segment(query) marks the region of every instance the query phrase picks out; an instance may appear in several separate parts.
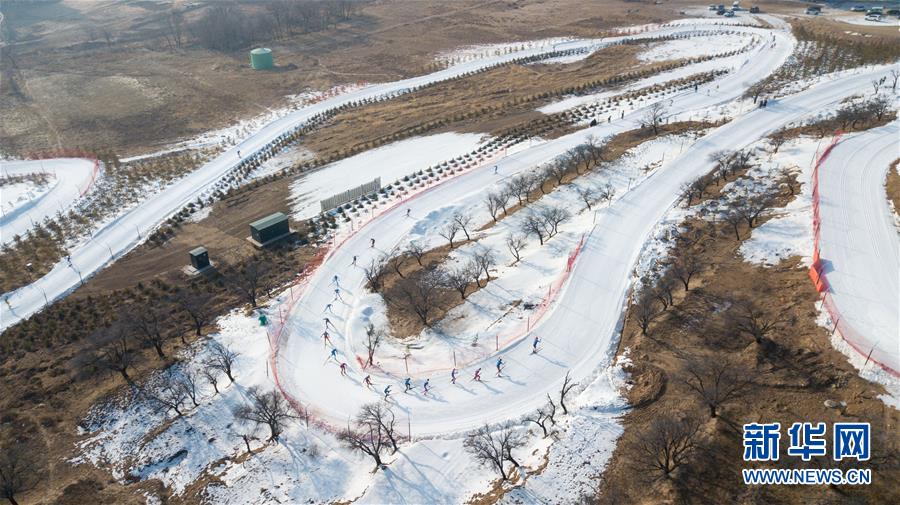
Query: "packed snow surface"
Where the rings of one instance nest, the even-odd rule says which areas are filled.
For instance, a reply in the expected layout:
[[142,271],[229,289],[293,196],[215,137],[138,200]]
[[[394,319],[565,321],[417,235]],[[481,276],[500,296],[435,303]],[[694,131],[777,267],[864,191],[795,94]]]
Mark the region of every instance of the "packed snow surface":
[[319,201],[337,193],[345,191],[380,177],[382,186],[422,169],[470,152],[478,146],[482,136],[477,134],[442,133],[435,135],[414,138],[397,142],[335,162],[299,178],[291,187],[293,202],[293,216],[297,219],[308,219],[320,213]]
[[41,191],[29,190],[26,186],[24,194],[9,186],[0,187],[0,207],[2,211],[0,218],[0,245],[10,243],[16,235],[23,236],[36,224],[60,212],[66,213],[71,207],[90,187],[94,173],[94,164],[92,160],[72,158],[19,161],[0,161],[0,176],[13,176],[35,174],[44,174],[49,178],[48,185]]
[[883,188],[886,172],[898,157],[897,142],[900,137],[900,122],[895,121],[883,127],[851,135],[839,142],[820,166],[819,175],[821,232],[820,253],[829,287],[828,293],[846,325],[852,328],[857,335],[845,335],[860,351],[900,374],[900,277],[897,272],[900,261],[900,240]]

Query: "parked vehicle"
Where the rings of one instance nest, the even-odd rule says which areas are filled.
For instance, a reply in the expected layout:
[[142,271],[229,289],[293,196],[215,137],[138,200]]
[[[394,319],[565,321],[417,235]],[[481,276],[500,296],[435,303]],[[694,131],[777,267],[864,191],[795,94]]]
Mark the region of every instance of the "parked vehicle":
[[864,12],[868,9],[863,5],[853,5],[850,10],[853,12]]
[[882,21],[882,15],[878,13],[870,13],[865,16],[865,20],[878,22]]
[[724,12],[724,17],[734,17],[735,15],[733,11],[731,10],[729,10]]
[[757,6],[752,6],[749,10],[750,13],[754,14],[759,13],[761,12],[759,7]]
[[711,4],[710,6],[709,4],[708,10],[713,11],[714,11],[718,10],[718,6],[715,4]]
[[821,12],[821,7],[817,6],[811,6],[806,9],[805,13],[808,15],[819,15]]

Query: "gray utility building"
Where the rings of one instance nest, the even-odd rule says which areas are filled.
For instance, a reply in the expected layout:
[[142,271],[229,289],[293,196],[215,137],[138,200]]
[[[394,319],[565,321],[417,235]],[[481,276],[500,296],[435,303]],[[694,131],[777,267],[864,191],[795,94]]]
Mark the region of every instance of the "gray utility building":
[[251,240],[255,245],[264,246],[269,243],[284,237],[291,233],[287,216],[283,213],[277,212],[253,222],[250,224]]
[[201,246],[194,249],[189,252],[191,264],[198,272],[210,266],[209,256],[206,248]]

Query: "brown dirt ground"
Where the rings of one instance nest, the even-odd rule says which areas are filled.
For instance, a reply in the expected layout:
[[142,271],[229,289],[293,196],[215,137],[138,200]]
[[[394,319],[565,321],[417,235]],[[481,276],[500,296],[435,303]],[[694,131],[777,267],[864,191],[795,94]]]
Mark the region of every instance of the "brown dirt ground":
[[[326,151],[335,146],[348,146],[369,142],[412,127],[444,118],[450,119],[454,123],[444,129],[463,131],[490,132],[526,120],[542,117],[535,109],[544,99],[517,106],[508,105],[511,101],[528,99],[539,93],[577,85],[583,82],[610,77],[628,71],[637,70],[655,65],[641,65],[635,56],[644,48],[636,45],[616,46],[599,51],[583,61],[569,64],[551,65],[516,65],[503,67],[472,76],[466,79],[439,84],[397,99],[368,106],[363,115],[358,111],[343,112],[334,117],[328,124],[309,135],[302,142],[303,146],[316,152]],[[461,116],[473,113],[484,106],[498,110],[488,117],[479,116],[470,120]]]
[[892,164],[887,173],[885,187],[887,197],[893,204],[895,214],[900,214],[900,158]]
[[[425,326],[416,314],[407,309],[398,283],[403,280],[392,266],[387,266],[383,280],[383,286],[380,291],[386,300],[396,300],[392,303],[387,303],[387,315],[393,337],[402,339],[417,336],[424,330]],[[403,258],[400,270],[406,279],[415,279],[429,269],[439,267],[444,264],[452,251],[448,244],[427,251],[423,256],[421,266],[413,256],[406,254],[398,255],[393,258]],[[457,306],[464,303],[458,291],[451,289],[440,289],[436,297],[434,310],[430,317],[431,321],[439,321],[445,317],[448,312]],[[483,284],[479,287],[470,281],[466,294],[467,297],[485,287],[491,279],[480,279]],[[464,240],[454,241],[454,249],[470,242]]]
[[[744,262],[736,252],[740,244],[726,226],[716,225],[713,233],[691,247],[691,253],[700,257],[706,266],[687,293],[680,291],[673,306],[657,318],[647,336],[643,336],[631,310],[627,315],[619,349],[630,349],[633,388],[626,393],[633,409],[623,416],[625,430],[602,479],[598,501],[607,503],[896,503],[900,497],[895,483],[900,476],[897,434],[900,412],[886,407],[877,397],[883,389],[860,378],[844,356],[830,345],[828,332],[815,324],[817,295],[797,257],[768,269]],[[866,421],[872,423],[874,457],[870,463],[856,466],[873,468],[874,482],[871,486],[833,488],[808,486],[752,488],[740,482],[742,456],[740,424],[778,421],[788,426],[795,421]],[[632,444],[656,417],[679,415],[684,412],[701,416],[704,443],[679,478],[650,483],[638,478],[634,463],[642,458]],[[749,393],[725,405],[717,419],[710,419],[693,393],[684,385],[684,363],[680,356],[699,352],[737,360],[752,369],[754,383]],[[776,331],[766,345],[756,344],[754,340],[722,326],[715,314],[723,301],[743,296],[754,301],[769,315],[778,314],[788,323]],[[824,400],[846,401],[844,412],[824,407]],[[689,232],[693,228],[709,229],[709,224],[692,220],[686,223]],[[783,206],[790,197],[779,195],[774,206]]]
[[[210,52],[194,46],[178,51],[166,50],[158,34],[161,24],[154,2],[139,3],[66,0],[52,8],[37,5],[5,11],[4,29],[16,32],[4,54],[3,71],[16,82],[17,94],[11,85],[0,96],[2,150],[12,153],[62,146],[104,147],[132,155],[174,141],[285,105],[284,95],[361,81],[380,82],[432,71],[434,54],[464,45],[513,41],[559,36],[592,36],[611,26],[662,21],[676,17],[678,6],[606,1],[601,5],[573,0],[542,2],[535,0],[459,0],[449,10],[446,3],[435,0],[410,2],[380,1],[365,5],[356,17],[330,31],[306,34],[271,43],[279,69],[271,72],[256,72],[248,67],[246,50],[229,53]],[[113,45],[86,42],[86,26],[101,25],[115,33]]]

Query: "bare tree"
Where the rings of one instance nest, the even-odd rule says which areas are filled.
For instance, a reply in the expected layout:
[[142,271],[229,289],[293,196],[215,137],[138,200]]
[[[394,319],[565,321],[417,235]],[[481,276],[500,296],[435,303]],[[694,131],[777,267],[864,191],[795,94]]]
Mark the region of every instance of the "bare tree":
[[787,142],[788,138],[787,134],[784,128],[781,128],[769,135],[768,139],[770,144],[773,148],[773,154],[777,153],[782,146]]
[[549,409],[549,405],[544,406],[539,408],[535,411],[524,418],[525,422],[530,422],[535,424],[541,428],[545,439],[549,434],[547,423],[550,421]]
[[369,288],[377,292],[381,290],[383,286],[383,280],[386,270],[387,257],[382,256],[381,257],[372,259],[368,267],[364,268],[364,273],[366,277]]
[[606,201],[609,207],[614,197],[616,192],[614,187],[610,184],[607,184],[599,189],[599,196],[601,201]]
[[378,402],[365,404],[361,407],[357,417],[357,422],[363,424],[376,423],[380,425],[385,435],[390,443],[394,453],[398,452],[398,441],[399,435],[396,429],[396,416],[386,403]]
[[674,292],[676,284],[674,279],[667,270],[664,274],[662,274],[656,283],[652,291],[653,296],[663,305],[663,310],[674,304]]
[[740,331],[752,337],[759,344],[763,343],[764,339],[774,331],[780,327],[782,319],[776,315],[770,315],[760,308],[753,302],[749,300],[735,302],[737,312],[734,316],[735,327]]
[[286,423],[297,417],[292,413],[286,400],[276,391],[262,392],[255,386],[246,391],[251,403],[242,405],[235,409],[234,415],[238,418],[261,425],[266,425],[269,429],[269,442],[276,440],[282,432]]
[[892,68],[890,72],[892,79],[892,90],[895,91],[900,80],[900,70],[896,69],[897,68]]
[[494,222],[497,222],[497,217],[502,207],[502,204],[499,197],[497,193],[491,192],[486,195],[485,200],[485,204]]
[[258,307],[258,299],[269,291],[270,287],[267,280],[270,269],[269,263],[265,262],[258,258],[252,258],[239,268],[232,268],[225,276],[226,280],[235,292],[254,308]]
[[569,393],[578,383],[573,381],[570,376],[570,372],[567,372],[560,390],[559,399],[559,404],[563,411],[564,416],[568,414],[567,408],[564,402],[566,397]]
[[739,226],[743,223],[744,219],[743,215],[735,209],[729,209],[723,214],[722,219],[726,222],[731,225],[735,236],[736,241],[740,241],[741,239],[739,231]]
[[564,155],[563,157],[559,157],[551,162],[547,167],[545,173],[554,179],[557,183],[557,185],[562,185],[564,179],[568,171],[568,160]]
[[536,236],[539,240],[540,245],[543,245],[545,236],[545,229],[543,220],[539,216],[534,213],[530,213],[521,223],[521,230],[526,236],[532,234]]
[[582,145],[586,147],[586,151],[590,158],[590,166],[593,167],[598,166],[605,161],[605,156],[607,147],[603,140],[599,139],[593,135],[589,135],[586,140],[585,144]]
[[571,215],[566,209],[560,206],[547,206],[539,209],[538,214],[543,223],[549,240],[558,233],[558,226],[564,221],[568,219]]
[[[385,423],[361,412],[357,417],[355,427],[340,431],[336,437],[348,447],[368,455],[373,458],[377,469],[386,467],[381,456],[392,444],[385,427]],[[393,413],[389,424],[393,425]]]
[[588,211],[592,210],[592,203],[596,201],[596,188],[589,186],[586,186],[578,188],[578,193],[580,197],[585,204]]
[[180,290],[176,293],[175,300],[177,305],[188,317],[192,322],[195,332],[196,337],[200,337],[202,333],[202,329],[213,320],[214,316],[213,308],[211,304],[213,297],[209,292]]
[[556,425],[555,417],[557,410],[557,406],[548,392],[547,397],[548,402],[547,405],[547,410],[548,418],[552,425]]
[[454,240],[456,236],[460,230],[460,226],[458,222],[454,219],[444,224],[439,230],[439,235],[449,241],[450,250],[454,248]]
[[670,414],[654,418],[649,427],[634,443],[636,451],[641,457],[636,460],[636,464],[642,469],[656,474],[658,478],[669,479],[676,470],[686,464],[696,447],[700,423],[691,418],[680,421],[673,418]]
[[[468,265],[462,267],[458,267],[446,273],[446,279],[448,284],[459,293],[462,299],[466,299],[467,292],[473,273]],[[476,269],[475,276],[480,270]]]
[[421,266],[423,265],[422,260],[426,252],[424,248],[420,243],[416,242],[412,242],[407,246],[406,251],[416,259],[418,265]]
[[474,252],[473,257],[474,260],[487,279],[490,280],[490,268],[496,265],[496,255],[492,249],[485,247],[481,247]]
[[882,85],[882,81],[878,79],[871,79],[871,84],[873,88],[873,94],[877,95],[879,91],[880,86]]
[[645,289],[635,302],[635,319],[640,326],[642,335],[646,335],[650,326],[659,314],[656,306],[655,299],[650,291]]
[[405,262],[406,258],[402,254],[398,254],[391,257],[388,261],[388,263],[394,271],[400,278],[404,278],[402,271],[402,267]]
[[875,115],[877,121],[881,121],[884,116],[892,107],[892,100],[885,96],[880,96],[868,101],[865,105],[864,116]]
[[471,239],[468,231],[468,227],[472,221],[472,217],[470,215],[457,212],[453,216],[453,221],[458,225],[459,229],[463,231],[467,241]]
[[367,361],[367,365],[374,365],[374,355],[384,335],[383,330],[375,327],[371,322],[366,327],[366,339]]
[[184,393],[191,401],[194,407],[199,407],[200,393],[200,384],[197,372],[189,369],[183,370],[178,379],[178,386],[182,389]]
[[162,373],[159,378],[159,383],[156,388],[149,389],[145,389],[145,394],[154,402],[166,411],[171,410],[175,412],[177,416],[181,417],[184,413],[182,407],[187,397],[186,393],[179,383],[174,371],[170,368]]
[[200,372],[203,376],[206,381],[212,386],[214,390],[214,394],[219,394],[218,386],[217,388],[219,378],[220,370],[212,365],[208,362],[202,364],[203,365]]
[[693,276],[702,270],[702,264],[693,253],[687,251],[677,254],[670,262],[670,269],[675,278],[681,281],[684,287],[685,291],[688,291],[690,282]]
[[417,316],[424,326],[429,326],[431,322],[431,316],[437,307],[439,288],[446,283],[442,272],[436,269],[431,269],[414,278],[406,278],[397,284],[404,303],[401,308],[408,311]]
[[659,126],[663,121],[667,113],[667,110],[663,102],[655,102],[647,108],[641,120],[642,127],[651,127],[655,136],[659,132]]
[[0,498],[5,498],[12,505],[18,505],[16,497],[35,488],[41,479],[40,470],[34,456],[34,452],[27,445],[15,441],[0,450]]
[[161,360],[165,360],[166,356],[163,348],[168,336],[165,330],[164,316],[160,310],[154,307],[143,307],[139,309],[135,307],[129,311],[126,315],[127,320],[134,331],[138,333],[140,340],[149,346],[152,346]]
[[206,365],[225,374],[231,382],[234,382],[233,366],[239,354],[229,349],[228,347],[217,342],[213,342],[210,347],[210,357],[206,360]]
[[468,435],[464,443],[465,448],[482,464],[487,464],[494,467],[504,481],[509,480],[509,476],[504,465],[508,461],[518,466],[511,454],[512,450],[523,446],[525,442],[524,437],[513,431],[510,424],[507,424],[497,432],[492,432],[488,426],[484,426]]
[[511,179],[507,186],[509,193],[517,199],[519,205],[522,205],[528,201],[529,194],[532,188],[532,183],[526,175],[517,175]]
[[125,327],[121,324],[116,323],[108,328],[100,329],[99,341],[101,346],[99,350],[98,362],[103,368],[120,374],[127,384],[131,384],[132,380],[127,372],[133,365],[136,359],[136,355],[132,351],[129,345]]
[[520,252],[527,244],[526,238],[524,236],[512,233],[511,233],[506,236],[505,241],[508,249],[514,257],[516,262],[520,261]]
[[754,227],[758,218],[768,207],[768,203],[766,198],[762,196],[750,196],[752,197],[740,198],[735,202],[735,210],[744,220],[750,229]]
[[779,185],[787,188],[791,196],[795,195],[797,187],[796,166],[781,166],[777,172]]
[[699,398],[708,409],[710,418],[717,417],[719,407],[738,398],[747,392],[751,384],[749,371],[736,361],[722,356],[701,355],[690,358],[687,362],[685,368],[686,377],[682,380]]

